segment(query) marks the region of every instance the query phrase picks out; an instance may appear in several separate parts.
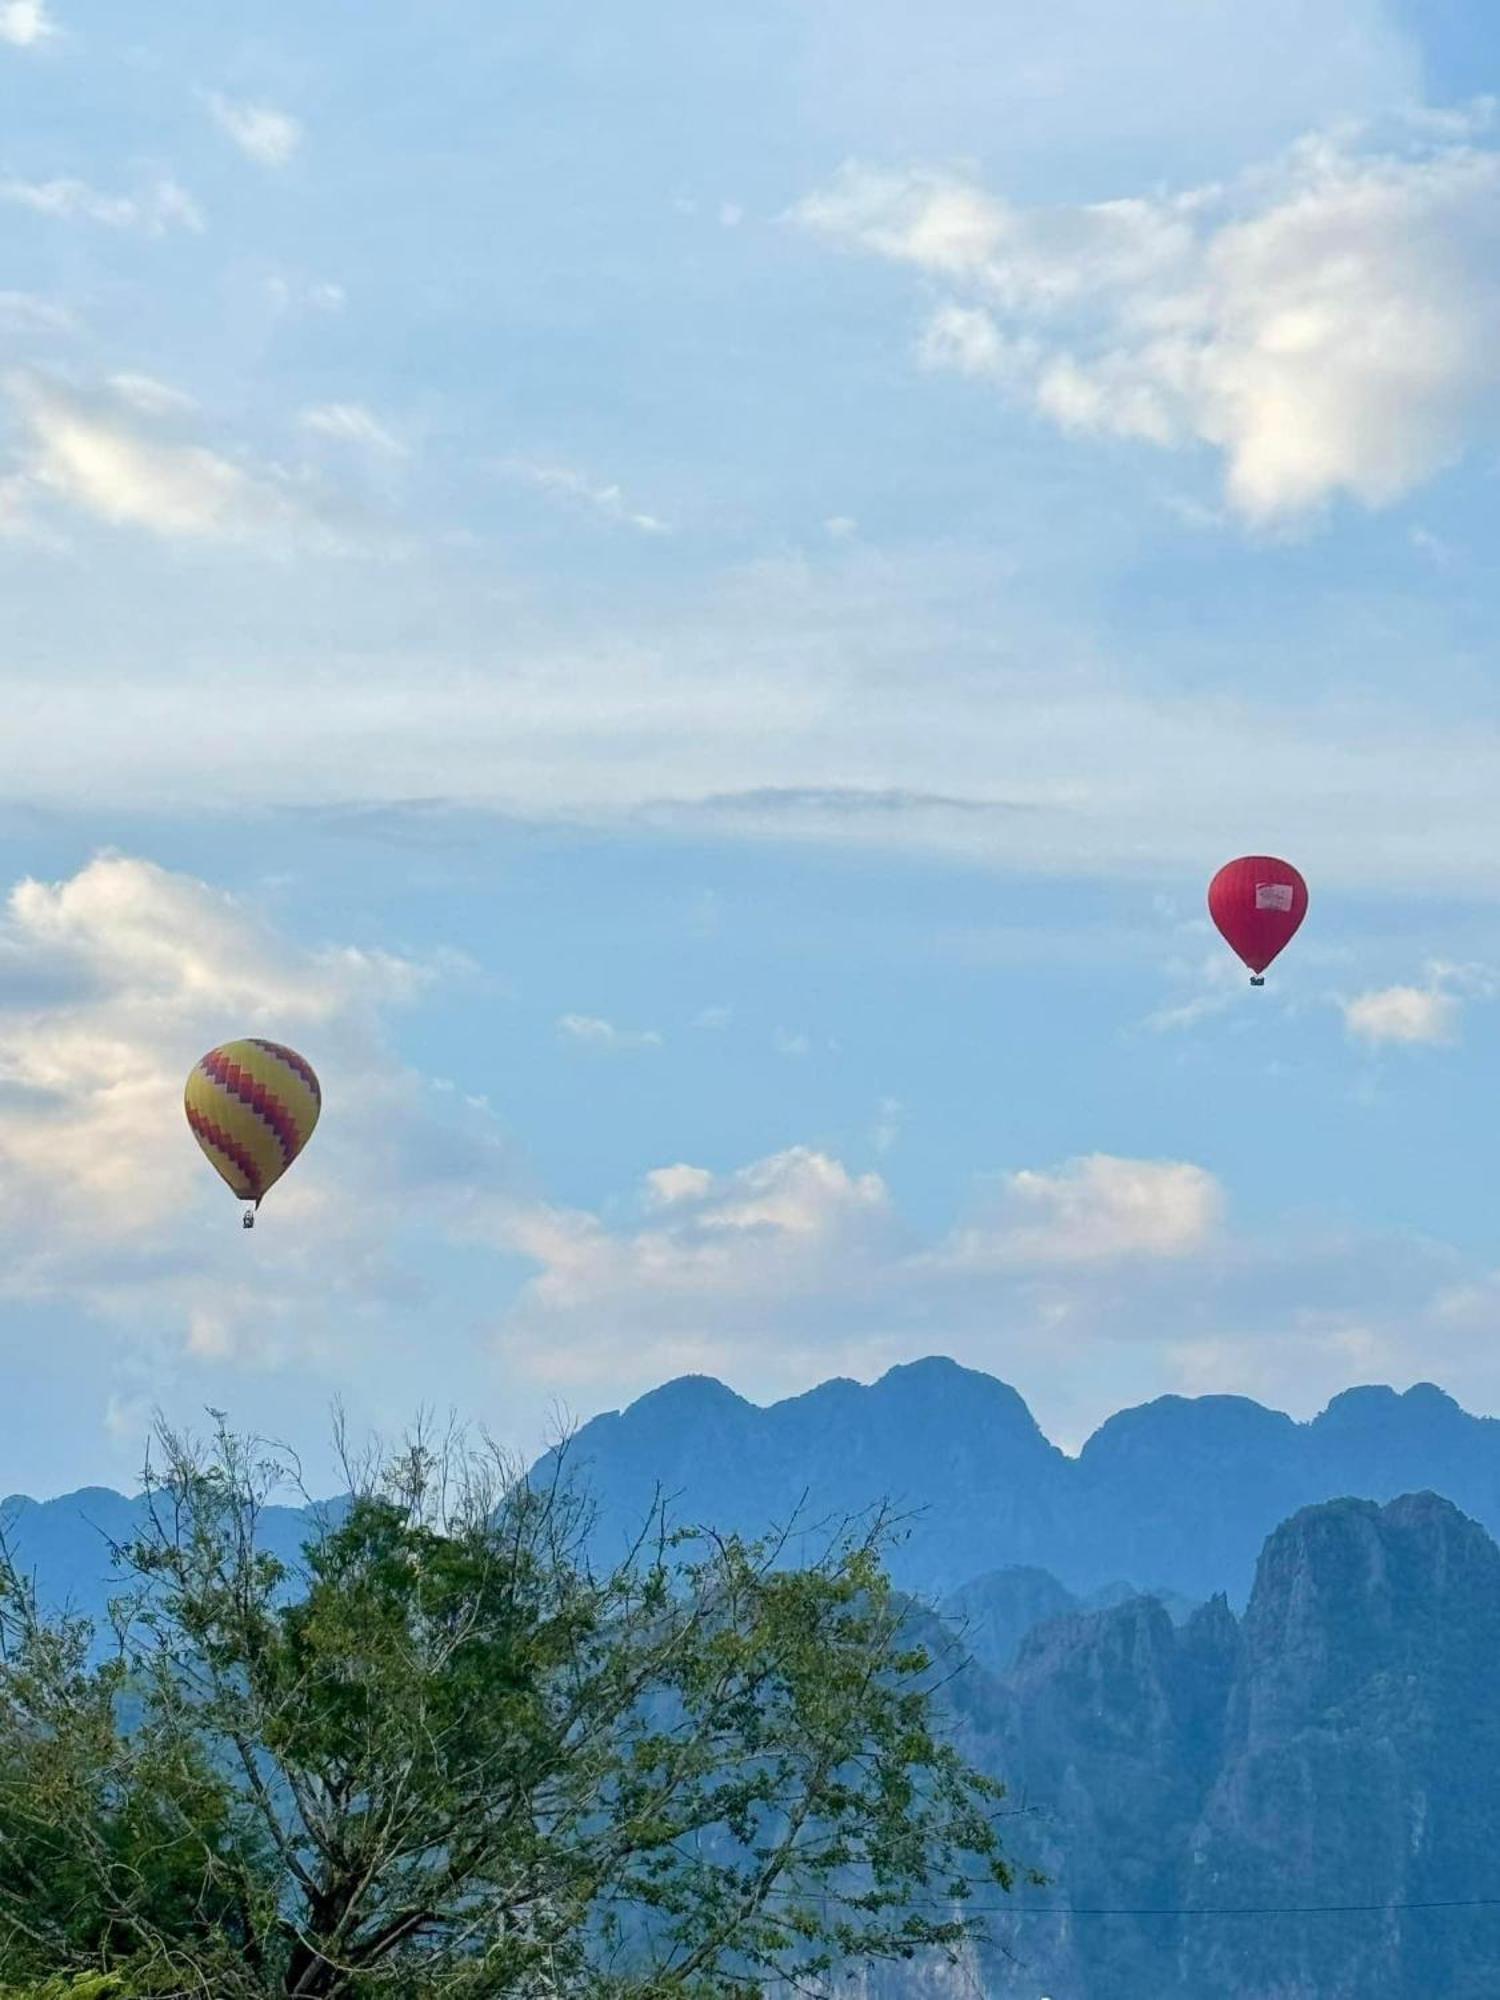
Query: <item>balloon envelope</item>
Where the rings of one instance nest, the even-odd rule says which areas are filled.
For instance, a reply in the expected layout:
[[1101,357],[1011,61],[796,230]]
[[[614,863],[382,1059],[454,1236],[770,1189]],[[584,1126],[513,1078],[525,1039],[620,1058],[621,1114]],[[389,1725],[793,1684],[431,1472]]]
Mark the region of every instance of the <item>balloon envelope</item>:
[[1246,856],[1229,863],[1220,869],[1209,886],[1208,901],[1211,918],[1228,943],[1254,974],[1260,974],[1279,955],[1301,925],[1308,906],[1308,890],[1300,873],[1286,861],[1266,856]]
[[187,1121],[205,1154],[238,1199],[257,1202],[295,1160],[315,1128],[321,1107],[321,1089],[311,1066],[291,1049],[274,1042],[255,1038],[229,1042],[208,1052],[192,1069],[184,1089]]

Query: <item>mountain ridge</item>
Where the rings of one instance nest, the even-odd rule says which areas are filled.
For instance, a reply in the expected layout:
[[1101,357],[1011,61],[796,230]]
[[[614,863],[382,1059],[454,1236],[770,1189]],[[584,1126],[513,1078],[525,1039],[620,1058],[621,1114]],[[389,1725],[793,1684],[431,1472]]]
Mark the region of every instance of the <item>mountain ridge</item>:
[[[1380,1501],[1428,1487],[1500,1533],[1500,1420],[1469,1413],[1435,1384],[1351,1386],[1305,1422],[1240,1396],[1162,1397],[1113,1413],[1072,1457],[1048,1439],[1013,1386],[938,1354],[895,1366],[868,1385],[837,1376],[796,1395],[760,1406],[708,1374],[676,1376],[621,1409],[598,1414],[533,1464],[532,1477],[549,1478],[559,1465],[589,1491],[595,1510],[594,1547],[602,1558],[622,1557],[659,1492],[676,1518],[757,1535],[797,1517],[792,1559],[810,1558],[828,1524],[889,1502],[901,1537],[888,1552],[899,1586],[940,1600],[990,1571],[1029,1567],[1046,1572],[1076,1598],[1129,1578],[1136,1587],[1198,1602],[1221,1590],[1243,1605],[1264,1537],[1302,1507],[1348,1495]],[[141,1499],[96,1486],[42,1500],[14,1494],[0,1505],[24,1559],[76,1589],[83,1610],[100,1602],[102,1529],[120,1539]],[[272,1531],[294,1543],[300,1511],[283,1508],[271,1517]]]

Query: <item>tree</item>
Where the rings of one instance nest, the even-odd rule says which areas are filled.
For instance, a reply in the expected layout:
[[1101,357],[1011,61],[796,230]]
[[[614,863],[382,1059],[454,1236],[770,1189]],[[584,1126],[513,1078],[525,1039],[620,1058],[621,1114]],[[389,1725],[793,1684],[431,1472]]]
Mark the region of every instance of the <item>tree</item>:
[[811,1568],[782,1568],[784,1537],[756,1543],[669,1527],[661,1506],[618,1568],[599,1575],[584,1554],[589,1515],[561,1472],[539,1491],[492,1449],[415,1435],[391,1463],[350,1463],[348,1500],[313,1514],[301,1569],[293,1573],[259,1545],[258,1517],[289,1468],[219,1420],[206,1447],[161,1428],[162,1469],[147,1465],[147,1527],[119,1556],[129,1584],[114,1608],[112,1657],[98,1663],[86,1625],[47,1618],[7,1552],[0,1564],[0,1978],[124,1966],[154,1991],[211,1992],[216,2000],[366,2000],[366,1996],[751,1996],[770,1978],[812,1979],[840,1963],[957,1949],[979,1928],[964,1906],[973,1886],[1012,1883],[996,1828],[1001,1787],[969,1768],[942,1732],[932,1655],[911,1641],[879,1557],[890,1519],[839,1529]]

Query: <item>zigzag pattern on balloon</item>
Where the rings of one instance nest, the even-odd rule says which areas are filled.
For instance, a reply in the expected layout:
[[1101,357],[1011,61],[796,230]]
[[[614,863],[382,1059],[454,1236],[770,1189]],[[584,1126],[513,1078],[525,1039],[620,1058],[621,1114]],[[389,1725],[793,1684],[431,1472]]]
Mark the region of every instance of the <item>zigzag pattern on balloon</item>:
[[[190,1105],[187,1112],[189,1124],[200,1144],[211,1157],[215,1151],[223,1156],[223,1162],[215,1160],[221,1174],[242,1199],[260,1200],[264,1190],[259,1170],[252,1157],[217,1126],[215,1122]],[[239,1175],[238,1185],[226,1171],[225,1162]]]
[[321,1090],[319,1081],[309,1064],[295,1051],[279,1043],[259,1038],[249,1038],[249,1045],[276,1057],[299,1076],[307,1086],[316,1101],[321,1105]]
[[201,1067],[207,1075],[263,1118],[279,1141],[287,1165],[296,1157],[302,1142],[290,1110],[258,1080],[246,1073],[241,1066],[228,1060],[221,1051],[215,1051],[204,1057]]

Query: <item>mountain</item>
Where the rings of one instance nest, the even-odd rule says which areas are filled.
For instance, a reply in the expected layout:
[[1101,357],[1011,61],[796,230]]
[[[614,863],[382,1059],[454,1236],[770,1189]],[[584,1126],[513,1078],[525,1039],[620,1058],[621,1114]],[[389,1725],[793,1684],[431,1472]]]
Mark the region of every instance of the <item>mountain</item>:
[[[926,1511],[902,1522],[901,1578],[940,1593],[1000,1564],[1043,1563],[1064,1532],[1051,1507],[1066,1491],[1069,1460],[1043,1436],[1019,1394],[992,1378],[940,1359],[894,1368],[869,1387],[841,1378],[767,1408],[753,1405],[710,1377],[682,1377],[641,1398],[626,1411],[594,1418],[563,1448],[566,1466],[583,1481],[599,1509],[598,1545],[606,1556],[624,1552],[659,1489],[677,1517],[753,1534],[797,1518],[806,1530],[791,1541],[799,1556],[825,1544],[827,1521],[862,1514],[885,1496]],[[548,1453],[535,1472],[547,1478],[558,1454]]]
[[[1111,1417],[1072,1459],[1045,1439],[1019,1394],[991,1377],[935,1356],[893,1369],[869,1387],[841,1379],[769,1407],[754,1406],[711,1378],[685,1377],[583,1426],[565,1448],[565,1463],[598,1500],[601,1548],[619,1553],[660,1489],[678,1520],[706,1520],[753,1535],[796,1514],[810,1524],[862,1513],[883,1497],[905,1516],[903,1541],[891,1551],[891,1572],[904,1587],[940,1598],[986,1572],[1013,1565],[1042,1568],[1080,1594],[1125,1578],[1199,1602],[1220,1590],[1242,1605],[1265,1535],[1303,1506],[1349,1494],[1381,1501],[1429,1487],[1500,1532],[1500,1421],[1471,1416],[1436,1387],[1350,1389],[1307,1424],[1239,1397],[1164,1398]],[[794,1554],[817,1546],[812,1533],[793,1541]]]
[[[104,1623],[111,1597],[124,1594],[130,1579],[113,1563],[112,1549],[127,1544],[143,1530],[149,1512],[145,1496],[126,1497],[108,1488],[93,1487],[43,1502],[16,1494],[0,1503],[0,1530],[20,1569],[35,1580],[39,1601],[50,1610],[63,1610]],[[295,1567],[312,1524],[309,1510],[270,1505],[260,1512],[261,1546]]]
[[[870,1386],[842,1378],[763,1408],[708,1377],[685,1376],[583,1426],[563,1449],[565,1475],[586,1488],[598,1510],[593,1549],[602,1558],[622,1556],[659,1491],[677,1521],[700,1521],[754,1535],[795,1518],[790,1558],[807,1559],[826,1542],[827,1525],[891,1501],[902,1538],[888,1552],[895,1581],[935,1602],[1001,1569],[1045,1570],[1074,1600],[1143,1586],[1181,1610],[1220,1591],[1242,1606],[1264,1537],[1301,1507],[1350,1494],[1381,1502],[1413,1489],[1439,1492],[1493,1531],[1500,1532],[1500,1422],[1470,1415],[1436,1387],[1350,1389],[1308,1424],[1237,1397],[1163,1398],[1109,1418],[1073,1459],[1046,1440],[1019,1394],[994,1378],[936,1357],[894,1368]],[[15,1497],[0,1509],[23,1561],[34,1564],[49,1602],[70,1594],[78,1610],[100,1612],[110,1584],[105,1532],[117,1535],[137,1503],[99,1488],[41,1503]],[[267,1531],[294,1550],[303,1516],[273,1509]],[[533,1476],[551,1477],[557,1453],[540,1459]]]
[[[1115,1582],[1080,1598],[1047,1572],[1033,1567],[1014,1566],[987,1573],[946,1596],[937,1607],[943,1620],[961,1636],[966,1651],[981,1665],[1000,1673],[1012,1664],[1024,1638],[1040,1625],[1077,1613],[1131,1602],[1144,1594],[1128,1582]],[[1175,1623],[1184,1623],[1197,1607],[1177,1593],[1158,1591],[1148,1594],[1165,1609]]]

